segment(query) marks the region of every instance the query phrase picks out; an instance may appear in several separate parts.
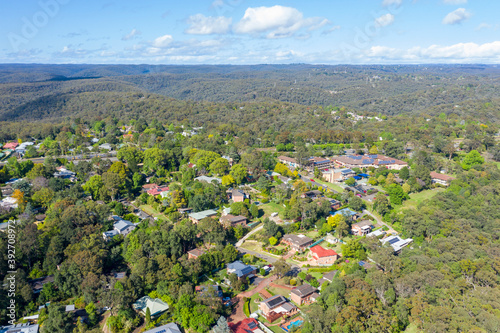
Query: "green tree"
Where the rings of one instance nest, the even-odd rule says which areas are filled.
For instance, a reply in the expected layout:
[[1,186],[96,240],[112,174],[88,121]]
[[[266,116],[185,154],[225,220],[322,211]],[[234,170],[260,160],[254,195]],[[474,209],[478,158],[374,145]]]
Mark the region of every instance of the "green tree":
[[379,214],[384,215],[389,212],[390,208],[390,204],[388,199],[387,198],[383,193],[380,192],[376,194],[374,202],[374,207]]
[[273,246],[277,244],[278,240],[278,239],[274,237],[270,237],[269,240],[270,245]]
[[50,204],[50,203],[54,197],[54,192],[52,189],[48,188],[43,188],[33,194],[32,199],[36,203],[44,208],[48,208]]
[[149,307],[146,308],[145,319],[146,325],[149,325],[151,321],[151,312],[149,308]]
[[209,168],[212,173],[218,175],[224,175],[228,172],[229,168],[229,163],[227,159],[221,157],[216,159],[210,164]]
[[484,159],[477,150],[471,150],[465,157],[462,163],[462,168],[465,170],[470,170],[473,166],[477,165],[481,165],[484,163]]
[[396,184],[392,184],[387,187],[387,188],[390,199],[391,204],[398,205],[402,205],[403,201],[408,199],[409,198],[408,194],[404,192],[403,188],[400,185]]
[[230,174],[233,178],[237,184],[241,184],[248,174],[247,168],[241,164],[234,164],[231,168]]
[[72,332],[73,328],[73,320],[71,312],[65,312],[65,307],[53,304],[48,308],[48,317],[44,322],[41,328],[41,333],[65,333]]
[[364,209],[365,205],[362,199],[357,196],[353,196],[348,200],[349,204],[349,207],[356,211],[360,211]]
[[337,225],[336,230],[336,231],[339,238],[341,238],[348,234],[349,232],[349,226],[345,220],[344,218],[342,221],[341,219]]
[[280,278],[284,276],[290,271],[291,267],[292,266],[288,263],[282,258],[279,258],[274,264],[274,273]]
[[235,179],[230,175],[226,175],[221,178],[222,185],[226,186],[230,186],[235,183]]
[[98,319],[97,308],[93,302],[90,302],[90,303],[86,305],[85,309],[88,315],[88,322],[90,327],[93,327],[97,325],[98,321]]
[[224,259],[225,262],[228,263],[234,262],[237,258],[239,253],[237,249],[231,244],[227,244],[229,245],[226,245],[222,252]]
[[399,176],[401,179],[406,180],[410,177],[410,173],[408,167],[407,168],[406,166],[402,168],[399,172]]
[[370,148],[369,153],[369,154],[374,155],[378,154],[378,149],[376,145],[374,145]]
[[345,180],[345,184],[348,186],[352,186],[356,184],[356,180],[355,179],[351,177],[352,178],[347,178],[349,179]]
[[259,210],[257,206],[254,204],[253,204],[249,207],[249,211],[253,218],[258,218],[259,214]]
[[99,200],[100,196],[99,192],[102,187],[103,189],[104,184],[100,175],[95,175],[91,177],[90,178],[82,187],[86,192],[90,193],[90,194],[94,200]]

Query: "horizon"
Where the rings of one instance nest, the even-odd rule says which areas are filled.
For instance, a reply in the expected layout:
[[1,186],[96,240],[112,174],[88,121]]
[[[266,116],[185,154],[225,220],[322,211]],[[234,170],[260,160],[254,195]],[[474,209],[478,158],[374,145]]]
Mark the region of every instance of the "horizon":
[[335,0],[331,3],[315,0],[306,3],[295,0],[282,1],[208,0],[197,0],[187,5],[151,0],[139,4],[130,0],[101,2],[92,0],[82,3],[70,0],[26,0],[21,7],[15,3],[5,3],[0,6],[4,14],[0,26],[4,34],[0,35],[0,63],[47,64],[68,64],[235,65],[286,64],[300,63],[322,65],[420,65],[443,64],[500,64],[500,41],[498,37],[500,22],[495,14],[500,11],[500,2],[484,3],[462,0],[440,0],[434,3],[411,0],[360,0],[355,3]]

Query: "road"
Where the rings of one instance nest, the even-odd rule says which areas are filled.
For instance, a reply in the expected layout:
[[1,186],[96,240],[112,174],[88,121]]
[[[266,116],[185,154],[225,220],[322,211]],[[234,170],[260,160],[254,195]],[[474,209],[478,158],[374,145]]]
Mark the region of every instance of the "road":
[[263,229],[264,225],[263,224],[258,227],[252,230],[242,238],[235,244],[237,246],[235,247],[240,247],[248,237],[257,232]]

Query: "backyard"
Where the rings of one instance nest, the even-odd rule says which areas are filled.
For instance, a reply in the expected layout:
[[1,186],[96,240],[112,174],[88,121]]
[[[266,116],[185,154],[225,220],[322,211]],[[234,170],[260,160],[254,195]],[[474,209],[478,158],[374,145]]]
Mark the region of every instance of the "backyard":
[[444,189],[442,188],[435,188],[437,189],[432,189],[421,191],[423,192],[416,193],[412,193],[409,195],[410,199],[405,201],[402,206],[396,206],[395,211],[399,213],[402,209],[406,209],[411,208],[415,209],[417,208],[419,204],[428,199],[430,199],[436,195],[440,192],[444,191]]
[[268,217],[273,213],[277,212],[280,218],[284,219],[284,215],[285,207],[282,206],[284,205],[275,204],[277,203],[270,202],[270,203],[263,204],[259,206],[259,210],[262,210],[264,213],[263,217]]
[[141,205],[139,208],[148,214],[152,216],[157,218],[161,218],[167,220],[166,216],[163,214],[154,209],[151,205]]

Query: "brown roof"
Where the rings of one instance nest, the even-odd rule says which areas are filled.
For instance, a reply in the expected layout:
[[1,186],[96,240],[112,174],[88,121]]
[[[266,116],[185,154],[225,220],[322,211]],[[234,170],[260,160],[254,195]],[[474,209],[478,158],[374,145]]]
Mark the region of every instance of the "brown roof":
[[285,156],[280,156],[279,155],[278,160],[282,160],[293,163],[297,163],[297,161],[293,158]]
[[206,251],[204,251],[200,249],[197,248],[189,251],[188,250],[188,254],[190,254],[196,257],[198,257],[206,253],[204,252]]
[[297,246],[304,246],[308,244],[313,242],[313,239],[303,235],[287,234],[285,236],[284,234],[283,240],[287,241]]
[[221,217],[220,220],[222,222],[239,223],[237,222],[245,221],[248,219],[244,216],[238,215],[240,216],[236,216],[229,214],[226,215]]
[[291,293],[292,293],[300,297],[305,297],[312,294],[312,293],[316,292],[317,289],[306,283],[292,290]]
[[363,220],[363,221],[358,222],[352,225],[352,227],[357,226],[361,228],[365,226],[372,226],[372,221],[367,220]]
[[445,181],[451,181],[455,179],[454,177],[444,174],[438,173],[434,171],[433,170],[430,174],[431,178],[436,179],[442,180]]

